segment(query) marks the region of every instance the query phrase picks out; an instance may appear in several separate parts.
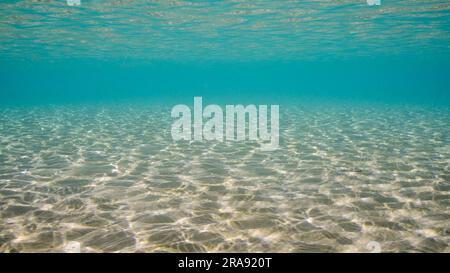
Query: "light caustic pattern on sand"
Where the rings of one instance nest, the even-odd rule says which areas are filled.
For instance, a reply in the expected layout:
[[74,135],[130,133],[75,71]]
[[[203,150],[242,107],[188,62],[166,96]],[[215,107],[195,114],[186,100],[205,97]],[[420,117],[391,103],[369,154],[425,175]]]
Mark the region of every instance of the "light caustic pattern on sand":
[[293,252],[366,251],[371,242],[379,243],[382,251],[450,251],[450,139],[449,110],[410,106],[318,104],[300,106],[282,106],[280,114],[280,148],[272,152],[262,152],[256,142],[173,142],[170,136],[170,107],[123,105],[4,108],[0,113],[0,251],[71,252],[78,249],[82,252],[229,251]]

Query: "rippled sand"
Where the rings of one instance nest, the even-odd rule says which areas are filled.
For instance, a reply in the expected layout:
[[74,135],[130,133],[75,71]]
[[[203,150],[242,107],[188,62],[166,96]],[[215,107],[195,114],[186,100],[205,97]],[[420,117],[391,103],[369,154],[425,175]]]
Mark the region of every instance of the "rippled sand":
[[207,142],[198,143],[172,142],[170,135],[170,108],[140,105],[66,106],[23,108],[5,108],[0,111],[0,252],[67,252],[79,245],[82,252],[246,252],[250,251],[267,252],[367,252],[369,242],[379,242],[382,251],[435,252],[450,252],[450,110],[408,106],[332,104],[311,105],[281,106],[281,130],[280,149],[274,152],[261,152],[258,143],[248,142],[225,143]]

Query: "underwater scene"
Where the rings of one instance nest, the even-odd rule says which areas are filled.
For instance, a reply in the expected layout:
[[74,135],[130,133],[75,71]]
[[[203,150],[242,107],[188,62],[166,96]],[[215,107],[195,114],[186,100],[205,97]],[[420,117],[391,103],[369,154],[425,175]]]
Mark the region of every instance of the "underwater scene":
[[0,2],[0,252],[259,252],[450,252],[450,2],[433,0],[315,0],[305,1],[233,0],[227,1],[135,0],[12,0]]

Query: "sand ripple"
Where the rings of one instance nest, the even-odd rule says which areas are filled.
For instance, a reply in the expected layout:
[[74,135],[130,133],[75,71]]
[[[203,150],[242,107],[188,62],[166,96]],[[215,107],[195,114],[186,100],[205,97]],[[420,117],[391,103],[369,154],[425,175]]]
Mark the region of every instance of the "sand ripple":
[[350,105],[308,105],[282,107],[280,149],[273,152],[261,152],[258,143],[247,142],[229,143],[204,142],[200,143],[172,142],[170,135],[170,108],[139,105],[69,106],[1,109],[0,117],[0,251],[61,252],[79,246],[83,252],[165,252],[230,251],[293,252],[368,251],[367,244],[372,241],[379,242],[383,251],[406,251],[421,252],[450,251],[450,137],[449,110],[410,106]]

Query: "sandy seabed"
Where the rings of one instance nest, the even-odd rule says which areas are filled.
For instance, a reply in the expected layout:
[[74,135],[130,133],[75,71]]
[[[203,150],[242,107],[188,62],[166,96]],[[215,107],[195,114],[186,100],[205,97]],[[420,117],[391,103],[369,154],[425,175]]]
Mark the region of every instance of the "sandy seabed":
[[415,106],[347,104],[280,106],[280,148],[272,152],[261,151],[257,142],[173,142],[170,135],[170,107],[119,104],[96,106],[72,106],[12,107],[0,109],[0,252],[65,252],[76,244],[82,252],[369,252],[371,242],[377,242],[382,252],[450,252],[450,109]]

